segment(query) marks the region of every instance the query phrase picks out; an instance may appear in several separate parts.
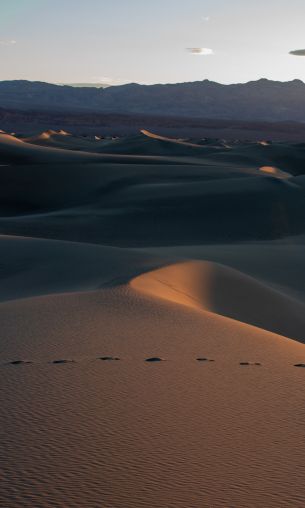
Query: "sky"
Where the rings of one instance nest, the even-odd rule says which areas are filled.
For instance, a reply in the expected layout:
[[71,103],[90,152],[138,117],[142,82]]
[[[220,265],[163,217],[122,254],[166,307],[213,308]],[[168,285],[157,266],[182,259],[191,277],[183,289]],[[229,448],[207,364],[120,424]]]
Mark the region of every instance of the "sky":
[[129,82],[148,83],[171,83],[209,79],[222,83],[236,83],[265,78],[284,81],[295,79],[305,80],[305,56],[288,54],[292,51],[305,49],[305,0],[165,0],[0,0],[0,80],[23,79],[62,83],[106,83],[115,85]]

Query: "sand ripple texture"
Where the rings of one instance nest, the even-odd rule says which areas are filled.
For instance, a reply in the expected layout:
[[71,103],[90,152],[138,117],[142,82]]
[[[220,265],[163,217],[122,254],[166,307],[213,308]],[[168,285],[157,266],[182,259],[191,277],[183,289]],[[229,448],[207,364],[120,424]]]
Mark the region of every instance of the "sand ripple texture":
[[[148,300],[128,290],[76,296],[68,295],[9,302],[2,317],[3,333],[11,337],[5,348],[5,360],[12,358],[18,349],[26,359],[35,356],[33,364],[1,366],[1,474],[0,505],[8,508],[23,507],[157,507],[248,507],[302,507],[305,494],[304,479],[304,370],[293,367],[295,361],[304,359],[303,345],[247,325],[242,326],[232,320],[181,308],[178,314],[175,306],[164,307],[162,303]],[[104,363],[96,358],[101,351],[113,354],[118,350],[121,361]],[[46,329],[44,306],[57,318],[56,330]],[[75,363],[56,365],[50,363],[56,350],[58,358],[75,358]],[[245,368],[238,363],[244,358],[262,362],[261,367]],[[36,326],[29,328],[22,327],[30,314],[30,309],[38,316]],[[157,353],[167,361],[147,365],[144,358]],[[216,360],[205,364],[195,361],[199,351]],[[87,315],[91,308],[90,322],[81,316],[75,323],[78,307]],[[17,323],[5,318],[10,310],[20,317]],[[120,327],[114,329],[113,308]],[[22,329],[22,343],[17,334]]]

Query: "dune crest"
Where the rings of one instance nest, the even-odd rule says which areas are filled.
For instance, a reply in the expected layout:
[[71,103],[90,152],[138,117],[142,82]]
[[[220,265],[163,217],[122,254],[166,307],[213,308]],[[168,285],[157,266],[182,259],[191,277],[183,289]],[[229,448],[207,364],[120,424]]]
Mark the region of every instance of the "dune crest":
[[134,289],[155,298],[186,306],[201,311],[206,311],[221,315],[241,322],[255,326],[274,333],[305,342],[305,305],[300,302],[237,270],[216,263],[203,261],[188,261],[167,266],[141,275],[133,279],[130,284]]
[[162,141],[171,142],[171,143],[180,144],[186,146],[198,148],[202,148],[202,146],[201,145],[185,141],[182,139],[177,139],[163,136],[155,134],[147,130],[144,129],[140,131],[141,133],[142,134],[150,138]]
[[51,129],[43,132],[39,135],[38,134],[38,138],[43,139],[48,139],[52,136],[56,134],[56,131]]
[[50,129],[45,131],[44,131],[37,135],[38,136],[33,136],[26,139],[26,141],[30,143],[32,142],[41,141],[45,141],[50,139],[55,136],[63,136],[61,137],[71,136],[71,134],[63,130],[62,129],[57,131]]

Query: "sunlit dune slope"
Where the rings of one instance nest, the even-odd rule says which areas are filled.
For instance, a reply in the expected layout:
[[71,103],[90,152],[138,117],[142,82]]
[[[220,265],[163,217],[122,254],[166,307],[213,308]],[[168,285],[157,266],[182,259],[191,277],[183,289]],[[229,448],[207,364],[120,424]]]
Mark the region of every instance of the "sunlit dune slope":
[[287,179],[292,177],[293,176],[289,173],[281,170],[275,167],[271,166],[262,166],[259,170],[268,175],[274,176],[276,178],[283,179]]
[[202,309],[225,316],[292,338],[305,342],[305,305],[297,300],[290,297],[245,274],[228,267],[209,262],[195,261],[189,261],[168,266],[139,276],[130,283],[132,287],[160,299],[164,299],[197,309]]

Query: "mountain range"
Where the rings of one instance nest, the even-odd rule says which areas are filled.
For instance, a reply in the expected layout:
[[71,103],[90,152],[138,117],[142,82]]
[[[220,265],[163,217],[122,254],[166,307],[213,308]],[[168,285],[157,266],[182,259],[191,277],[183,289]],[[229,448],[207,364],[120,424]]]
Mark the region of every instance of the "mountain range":
[[0,82],[0,107],[28,111],[68,112],[72,113],[91,112],[97,113],[136,114],[198,118],[253,121],[260,120],[276,122],[281,121],[292,121],[305,122],[305,84],[300,80],[295,80],[288,82],[279,82],[263,79],[242,84],[225,85],[207,80],[189,83],[142,85],[134,83],[106,88],[64,86],[41,82],[33,82],[21,80]]

